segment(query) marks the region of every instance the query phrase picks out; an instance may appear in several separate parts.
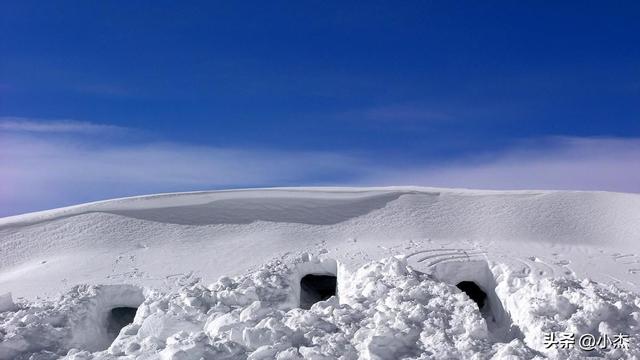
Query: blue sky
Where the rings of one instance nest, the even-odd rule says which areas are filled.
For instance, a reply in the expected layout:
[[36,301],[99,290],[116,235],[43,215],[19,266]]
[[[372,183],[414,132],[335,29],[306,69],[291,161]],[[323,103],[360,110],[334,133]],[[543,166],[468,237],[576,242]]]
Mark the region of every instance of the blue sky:
[[422,185],[514,189],[523,188],[640,191],[640,20],[640,5],[636,2],[479,2],[475,1],[267,2],[170,2],[2,1],[0,9],[0,216],[119,196],[158,192],[275,185]]

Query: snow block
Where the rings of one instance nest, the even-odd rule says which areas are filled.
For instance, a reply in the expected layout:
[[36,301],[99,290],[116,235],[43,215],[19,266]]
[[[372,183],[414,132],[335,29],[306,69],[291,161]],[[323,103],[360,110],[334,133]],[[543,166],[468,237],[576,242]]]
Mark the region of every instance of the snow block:
[[0,294],[0,312],[11,311],[15,309],[15,305],[12,299],[12,294],[10,293],[6,293],[4,294]]

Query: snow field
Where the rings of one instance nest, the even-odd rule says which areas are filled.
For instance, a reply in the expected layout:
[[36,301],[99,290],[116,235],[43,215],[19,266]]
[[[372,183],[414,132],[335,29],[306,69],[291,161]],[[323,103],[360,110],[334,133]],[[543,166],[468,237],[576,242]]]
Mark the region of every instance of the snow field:
[[[274,260],[253,272],[233,278],[223,277],[207,287],[196,278],[182,278],[182,285],[177,291],[161,292],[127,285],[79,286],[55,300],[18,301],[14,309],[0,313],[0,359],[200,359],[542,359],[584,358],[588,355],[606,359],[638,358],[640,352],[636,345],[640,339],[640,298],[637,294],[583,280],[567,279],[542,279],[513,272],[509,266],[476,261],[445,262],[429,275],[412,269],[404,257],[392,257],[368,263],[350,272],[333,259],[304,255],[289,264]],[[627,350],[597,350],[587,353],[577,349],[546,349],[543,345],[543,334],[549,331],[600,334],[631,334],[631,347]],[[338,276],[337,296],[316,303],[308,310],[299,308],[301,295],[300,281],[306,274],[329,274]],[[107,329],[110,309],[123,306],[138,308],[132,323],[123,327],[115,339],[109,339]],[[488,308],[482,310],[464,293],[454,286],[461,281],[473,281],[487,293]]]
[[[493,261],[519,268],[523,275],[534,274],[540,277],[563,276],[589,278],[602,283],[614,283],[625,289],[640,292],[640,194],[523,191],[513,192],[398,187],[394,188],[301,188],[263,189],[156,195],[112,200],[0,219],[0,293],[12,292],[15,298],[50,297],[79,284],[135,284],[142,287],[159,288],[176,277],[194,272],[208,284],[227,274],[239,275],[285,253],[328,251],[329,256],[353,270],[369,261],[406,253],[411,265],[420,271],[451,259]],[[183,257],[190,261],[173,261]]]

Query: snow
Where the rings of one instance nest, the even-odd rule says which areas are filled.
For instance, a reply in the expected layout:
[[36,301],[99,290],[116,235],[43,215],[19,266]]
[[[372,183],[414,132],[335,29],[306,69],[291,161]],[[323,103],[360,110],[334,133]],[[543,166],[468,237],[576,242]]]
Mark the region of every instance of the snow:
[[[130,358],[189,359],[301,359],[305,358],[366,359],[488,358],[507,359],[511,356],[527,359],[540,358],[566,358],[587,355],[576,349],[557,351],[545,349],[541,337],[544,331],[572,331],[579,335],[588,333],[633,334],[632,344],[640,340],[640,298],[637,294],[614,288],[599,287],[593,282],[564,279],[537,281],[515,275],[502,265],[493,266],[499,282],[495,290],[518,331],[518,337],[498,339],[493,337],[487,323],[474,302],[456,288],[412,269],[403,258],[392,257],[366,264],[347,277],[351,281],[338,296],[315,304],[308,311],[298,308],[291,288],[296,286],[297,268],[275,260],[256,271],[234,278],[223,278],[207,287],[199,279],[187,278],[181,288],[169,293],[149,292],[139,307],[133,323],[124,327],[113,342],[99,349],[90,340],[107,328],[101,318],[106,304],[137,303],[139,293],[129,286],[81,286],[53,301],[39,300],[20,303],[17,311],[2,313],[0,323],[6,333],[0,347],[0,356],[11,358],[23,354],[41,354],[41,358],[94,359]],[[588,354],[611,359],[640,356],[640,349],[597,351]],[[321,260],[307,257],[295,260],[299,263],[309,262],[319,264]]]
[[13,302],[12,295],[11,293],[7,293],[5,294],[0,294],[0,312],[3,312],[13,310],[15,306]]
[[[400,187],[392,188],[281,188],[157,195],[106,201],[0,219],[0,359],[440,359],[444,358],[493,359],[640,358],[640,202],[640,195],[602,192],[486,191]],[[630,349],[597,348],[588,352],[576,348],[545,347],[544,335],[549,332],[601,336],[629,335]],[[337,276],[337,295],[302,310],[300,280],[308,274]],[[483,309],[455,286],[464,281],[475,283],[488,296]],[[117,332],[113,325],[125,320],[111,311],[118,308],[136,312],[131,324]]]

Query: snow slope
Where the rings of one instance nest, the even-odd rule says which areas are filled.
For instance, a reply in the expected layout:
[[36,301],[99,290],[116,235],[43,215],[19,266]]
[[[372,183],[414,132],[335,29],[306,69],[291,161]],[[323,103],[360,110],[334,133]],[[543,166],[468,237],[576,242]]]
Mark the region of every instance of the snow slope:
[[[584,358],[580,350],[545,349],[541,342],[544,331],[570,331],[579,334],[631,334],[632,347],[640,335],[640,195],[602,192],[483,191],[406,187],[386,188],[279,188],[155,195],[106,201],[0,219],[0,359],[31,355],[76,358],[225,358],[236,359],[357,358],[376,359],[417,358]],[[337,275],[338,296],[316,304],[309,310],[297,309],[301,277],[312,272]],[[120,306],[139,307],[133,324],[124,328],[115,341],[107,334],[104,312]],[[487,306],[480,309],[453,285],[471,280],[487,292]],[[613,358],[640,356],[636,347],[626,351],[606,349],[588,353]],[[10,292],[17,301],[15,305],[1,295]],[[85,317],[68,315],[80,311]],[[54,295],[67,291],[55,301]]]

